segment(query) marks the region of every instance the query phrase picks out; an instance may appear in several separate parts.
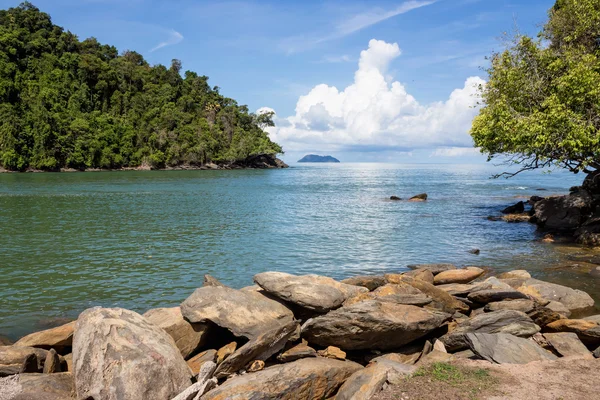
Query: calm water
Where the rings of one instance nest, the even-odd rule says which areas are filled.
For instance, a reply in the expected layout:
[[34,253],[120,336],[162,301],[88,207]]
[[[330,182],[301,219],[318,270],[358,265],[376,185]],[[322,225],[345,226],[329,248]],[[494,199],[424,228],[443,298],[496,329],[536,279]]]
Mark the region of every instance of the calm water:
[[[210,273],[232,287],[251,285],[253,273],[268,270],[280,270],[298,274],[317,273],[342,278],[357,274],[401,271],[410,263],[444,262],[491,266],[499,270],[524,267],[540,277],[566,282],[599,293],[597,283],[573,274],[546,270],[563,262],[564,255],[553,246],[537,242],[533,225],[491,222],[484,218],[519,200],[517,196],[563,193],[583,178],[564,173],[530,174],[507,180],[488,180],[494,170],[488,166],[338,164],[334,165],[299,165],[286,170],[250,171],[192,171],[37,174],[0,174],[0,225],[3,231],[0,252],[0,333],[15,338],[67,317],[75,318],[82,310],[93,305],[118,306],[142,312],[151,307],[177,305],[203,282],[203,274]],[[426,191],[431,198],[427,203],[388,202],[390,194],[405,197]],[[480,256],[467,253],[470,248],[481,248]]]

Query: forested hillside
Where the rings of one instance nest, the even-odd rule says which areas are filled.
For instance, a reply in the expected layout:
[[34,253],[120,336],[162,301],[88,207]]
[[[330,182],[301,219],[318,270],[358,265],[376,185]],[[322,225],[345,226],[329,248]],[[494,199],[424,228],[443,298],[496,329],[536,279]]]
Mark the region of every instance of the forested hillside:
[[126,51],[120,55],[115,47],[101,44],[93,38],[80,41],[75,35],[52,23],[51,18],[26,1],[18,7],[0,11],[0,167],[11,170],[39,169],[43,170],[135,167],[143,165],[159,168],[184,164],[199,165],[209,162],[241,160],[251,155],[282,153],[281,147],[269,139],[263,128],[273,124],[270,114],[256,115],[234,100],[220,95],[218,86],[210,88],[207,77],[188,71],[181,75],[181,61],[173,60],[169,68],[162,65],[150,66],[138,52]]

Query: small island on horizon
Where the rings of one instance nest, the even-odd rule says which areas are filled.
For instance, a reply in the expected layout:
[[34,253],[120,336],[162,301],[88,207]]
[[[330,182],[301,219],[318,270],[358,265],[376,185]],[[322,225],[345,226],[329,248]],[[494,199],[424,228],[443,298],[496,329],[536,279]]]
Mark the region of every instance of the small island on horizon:
[[339,163],[341,162],[337,159],[329,155],[325,156],[316,155],[312,154],[310,154],[305,156],[297,162],[302,163]]

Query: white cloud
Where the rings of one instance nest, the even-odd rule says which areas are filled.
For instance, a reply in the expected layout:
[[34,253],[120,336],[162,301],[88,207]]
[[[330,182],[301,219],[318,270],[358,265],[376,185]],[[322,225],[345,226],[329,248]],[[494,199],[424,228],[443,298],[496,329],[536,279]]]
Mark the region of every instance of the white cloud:
[[172,29],[169,31],[167,31],[168,35],[168,37],[163,41],[158,44],[153,48],[149,51],[152,52],[158,50],[167,46],[174,45],[180,43],[184,38],[182,34]]
[[276,118],[276,127],[269,130],[271,137],[289,151],[302,151],[308,148],[318,148],[331,151],[363,151],[383,150],[406,151],[422,148],[449,147],[472,147],[472,141],[468,133],[472,119],[476,115],[477,87],[485,83],[480,77],[469,77],[462,88],[454,90],[446,101],[423,105],[407,92],[402,84],[389,78],[387,74],[390,63],[401,54],[400,46],[373,39],[369,43],[369,48],[361,52],[358,69],[355,74],[354,83],[342,90],[323,84],[317,85],[307,94],[298,98],[295,115],[285,118]]
[[344,63],[353,61],[350,56],[346,55],[342,55],[338,56],[326,56],[319,62],[322,63]]

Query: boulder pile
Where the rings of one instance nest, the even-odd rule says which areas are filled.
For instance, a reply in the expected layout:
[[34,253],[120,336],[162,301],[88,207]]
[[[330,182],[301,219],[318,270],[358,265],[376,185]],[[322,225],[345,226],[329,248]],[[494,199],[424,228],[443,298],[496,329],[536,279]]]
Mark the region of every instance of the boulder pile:
[[210,277],[178,307],[153,309],[142,315],[125,309],[96,307],[84,311],[76,321],[45,331],[30,334],[12,345],[0,346],[0,378],[0,388],[6,388],[8,399],[155,400],[294,399],[369,399],[386,385],[399,382],[425,363],[463,358],[486,360],[491,363],[526,363],[574,356],[587,358],[600,357],[600,315],[580,316],[593,314],[594,301],[587,293],[532,278],[527,271],[521,270],[490,276],[488,268],[470,267],[458,268],[450,264],[412,265],[407,272],[349,278],[340,282],[324,276],[310,275],[300,276],[277,272],[263,272],[254,277],[255,285],[240,289],[231,288]]

